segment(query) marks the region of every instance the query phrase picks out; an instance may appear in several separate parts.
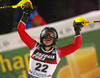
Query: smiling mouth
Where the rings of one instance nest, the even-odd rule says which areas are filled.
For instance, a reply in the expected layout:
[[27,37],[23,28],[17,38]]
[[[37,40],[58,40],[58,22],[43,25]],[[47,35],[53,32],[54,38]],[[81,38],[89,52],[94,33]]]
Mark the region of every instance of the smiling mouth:
[[53,39],[49,38],[46,38],[45,37],[46,41],[49,41]]

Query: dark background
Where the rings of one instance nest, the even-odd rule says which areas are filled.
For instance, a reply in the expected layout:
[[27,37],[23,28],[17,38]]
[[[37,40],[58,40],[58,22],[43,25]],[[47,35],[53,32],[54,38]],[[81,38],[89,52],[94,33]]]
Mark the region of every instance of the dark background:
[[[88,12],[95,10],[99,10],[99,0],[31,0],[33,4],[34,7],[34,4],[37,8],[38,13],[40,14],[47,23],[50,23],[58,21],[65,19],[70,18],[74,16],[82,14]],[[16,12],[20,11],[17,9],[1,9],[0,12],[0,34],[3,34],[8,33],[13,31],[12,28],[14,27],[18,27],[16,26],[15,26],[14,21],[14,17],[16,13]],[[18,3],[21,0],[0,0],[0,6],[10,5],[14,5]]]

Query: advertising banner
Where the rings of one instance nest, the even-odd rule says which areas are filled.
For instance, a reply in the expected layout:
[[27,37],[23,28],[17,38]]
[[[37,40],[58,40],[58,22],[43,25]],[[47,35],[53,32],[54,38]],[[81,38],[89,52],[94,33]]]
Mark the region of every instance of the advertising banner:
[[[76,78],[91,78],[93,75],[93,78],[99,78],[100,76],[98,73],[100,73],[100,67],[99,69],[100,63],[100,23],[95,23],[97,24],[92,24],[84,27],[82,30],[82,45],[80,49],[75,52],[75,54],[72,54],[63,58],[58,65],[56,70],[54,74],[53,73],[53,78]],[[29,65],[29,57],[30,55],[28,47],[22,42],[17,32],[13,32],[15,33],[4,34],[6,35],[0,35],[0,78],[27,78],[28,69]],[[75,33],[72,25],[75,18],[74,16],[73,18],[72,18],[65,20],[49,24],[46,26],[54,26],[57,30],[59,35],[59,39],[57,45],[55,46],[60,47],[65,46],[69,44],[73,43],[74,39],[74,35]],[[28,29],[26,31],[30,36],[38,41],[39,41],[39,35],[41,31],[44,27],[44,26],[40,27],[39,27]],[[96,20],[100,20],[100,11],[94,11],[83,15],[79,15],[91,21]],[[96,72],[97,74],[97,75],[95,74]],[[65,73],[62,73],[63,72]]]
[[[96,78],[100,77],[98,74],[94,74],[96,73],[100,73],[100,67],[99,69],[100,63],[100,35],[99,37],[100,33],[100,30],[96,30],[98,31],[94,31],[82,34],[82,47],[76,51],[77,52],[63,58],[58,65],[56,70],[54,74],[53,73],[53,78],[62,78],[62,75],[63,77],[64,78],[69,78],[69,76],[73,76],[71,77],[75,78],[76,74],[78,77],[79,75],[84,77],[81,78],[91,78],[91,73],[88,72],[92,72],[92,76],[95,76],[92,78]],[[0,54],[0,78],[27,78],[27,74],[29,63],[29,57],[30,55],[28,47],[24,47],[22,48],[13,50],[2,52]],[[63,46],[73,43],[74,37],[75,36],[70,36],[72,37],[68,37],[61,39],[58,40],[58,44],[56,45],[57,47],[62,46]],[[63,74],[61,75],[59,74]],[[71,60],[73,61],[70,61]],[[78,73],[75,73],[76,72]],[[64,77],[63,75],[64,74]]]
[[[17,32],[12,33],[3,35],[0,35],[0,52],[6,51],[19,48],[27,46],[21,41],[21,40]],[[73,26],[73,23],[74,19],[78,16],[68,19],[60,21],[54,23],[48,24],[46,26],[50,26],[55,27],[58,32],[59,35],[59,39],[62,38],[74,35],[75,34]],[[41,26],[39,27],[28,29],[26,31],[31,37],[38,41],[39,41],[40,32],[41,32],[44,27],[44,26]],[[100,11],[94,11],[92,12],[91,12],[81,15],[80,16],[85,18],[91,21],[93,21],[96,20],[94,21],[100,20],[99,16],[100,18]],[[95,23],[97,24],[91,24],[87,26],[86,25],[83,29],[82,27],[82,33],[83,33],[96,30],[100,29],[100,23]]]

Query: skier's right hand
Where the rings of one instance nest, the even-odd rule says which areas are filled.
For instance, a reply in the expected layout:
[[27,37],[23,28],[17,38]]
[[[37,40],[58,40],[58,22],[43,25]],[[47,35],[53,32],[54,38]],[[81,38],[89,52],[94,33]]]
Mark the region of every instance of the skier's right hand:
[[27,15],[28,16],[30,16],[30,14],[33,8],[32,3],[28,2],[29,3],[24,3],[22,6],[23,13]]
[[30,15],[33,8],[32,3],[30,2],[26,3],[24,3],[21,8],[23,12],[23,17],[22,15],[21,21],[23,21],[26,25],[27,21],[27,20]]

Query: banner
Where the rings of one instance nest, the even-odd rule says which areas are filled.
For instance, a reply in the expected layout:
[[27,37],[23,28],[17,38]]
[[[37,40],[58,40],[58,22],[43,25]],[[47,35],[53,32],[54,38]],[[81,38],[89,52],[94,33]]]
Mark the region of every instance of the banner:
[[[10,50],[19,48],[27,46],[21,41],[21,40],[17,32],[12,33],[3,35],[0,35],[0,52]],[[53,23],[45,25],[47,26],[51,26],[56,28],[58,32],[59,36],[59,39],[62,38],[74,35],[75,34],[73,26],[73,22],[76,17],[75,17],[68,19]],[[26,30],[26,31],[32,38],[38,41],[39,41],[39,38],[41,30],[45,27],[43,26],[38,27],[29,29]],[[91,12],[81,15],[80,16],[85,18],[91,21],[92,20],[93,22],[93,20],[97,21],[95,20],[100,20],[99,16],[100,18],[100,11],[94,11],[92,12]],[[91,31],[100,29],[100,23],[98,23],[96,24],[94,26],[94,24],[86,26],[86,27],[82,29],[82,33],[83,33]]]
[[19,49],[6,52],[0,53],[0,78],[27,78],[27,73],[29,65],[29,55],[30,57],[29,49],[27,48],[22,48],[24,49]]
[[[20,49],[10,50],[10,51],[5,51],[5,52],[2,52],[0,53],[0,78],[26,78],[27,77],[28,65],[29,65],[29,50],[28,47],[19,48]],[[95,65],[97,63],[97,66],[100,66],[100,40],[99,39],[100,39],[100,29],[99,30],[93,31],[92,32],[84,33],[84,34],[82,34],[82,45],[80,49],[81,49],[81,53],[82,51],[85,52],[84,54],[85,54],[91,51],[90,50],[92,50],[92,49],[90,49],[88,47],[90,47],[91,48],[91,46],[93,47],[93,52],[95,52],[96,53],[96,59],[97,61],[95,61]],[[67,74],[66,69],[67,71],[70,70],[69,67],[70,64],[68,63],[68,61],[67,61],[66,57],[62,58],[62,60],[60,62],[57,67],[53,75],[53,77],[52,78],[59,78],[57,76],[59,76],[58,74],[59,74],[59,72],[61,70],[63,71],[62,69],[63,69],[64,66],[64,72],[65,72],[65,74]],[[74,36],[68,37],[62,39],[59,39],[57,45],[56,45],[58,48],[59,46],[62,47],[62,46],[65,46],[74,42]],[[93,72],[96,71],[96,72],[99,72],[99,69],[95,69],[93,68],[93,70],[91,69],[91,71],[93,71]],[[92,62],[93,60],[90,59],[90,60],[88,59],[87,64],[88,64],[90,61]],[[85,52],[85,48],[88,48],[88,52]],[[80,53],[81,55],[83,55],[85,59],[85,55],[82,54]],[[92,53],[90,53],[91,54],[90,56],[92,57],[94,57],[94,56],[91,56],[92,55]],[[89,73],[89,71],[84,73]],[[85,74],[82,74],[85,77]],[[79,59],[79,60],[82,60],[82,59]],[[91,64],[91,65],[94,65],[94,64]],[[70,72],[69,72],[69,75],[70,75]],[[62,76],[59,77],[61,78]],[[82,56],[80,58],[82,58]],[[88,65],[86,65],[87,67]],[[76,57],[79,58],[79,57]],[[81,67],[82,68],[83,66]],[[87,57],[87,55],[86,56]],[[95,74],[93,73],[93,74]],[[95,51],[94,51],[95,50]],[[80,55],[79,55],[80,56]],[[85,60],[86,61],[86,60]],[[74,65],[73,65],[74,66]],[[81,65],[80,65],[81,66]],[[84,68],[85,69],[85,68]],[[95,78],[95,77],[94,78]]]
[[[30,55],[28,47],[22,42],[17,32],[13,32],[13,33],[6,34],[4,35],[0,35],[0,78],[27,78],[28,69],[29,65],[29,57]],[[84,48],[91,48],[92,45],[95,50],[95,51],[92,52],[96,52],[97,56],[97,61],[94,63],[98,63],[98,66],[100,66],[100,23],[96,23],[95,25],[89,25],[83,28],[82,31],[82,44],[81,51],[79,52],[85,51]],[[57,22],[46,25],[47,26],[54,26],[57,30],[59,35],[59,39],[57,45],[55,46],[60,47],[65,46],[69,44],[73,43],[74,39],[74,36],[73,36],[75,33],[72,25],[75,18],[75,17],[69,19]],[[70,71],[69,67],[70,65],[71,67],[71,63],[68,63],[68,61],[65,56],[60,62],[57,67],[56,70],[53,75],[53,78],[62,78],[59,75],[59,70],[61,73],[60,69],[62,70],[63,67],[65,74],[67,73],[66,70],[68,71]],[[44,27],[45,26],[40,26],[42,27],[39,27],[28,29],[26,31],[31,37],[38,41],[39,41],[39,35],[41,31]],[[91,21],[95,20],[100,20],[100,11],[94,11],[86,14],[80,15],[81,16]],[[85,78],[88,72],[89,73],[90,71],[91,70],[87,71],[84,74],[82,73],[83,78]],[[93,68],[93,70],[91,69],[92,72],[96,71],[97,73],[99,72],[99,68],[97,69]],[[79,75],[74,73],[72,76],[77,75]],[[70,75],[72,74],[69,72],[69,76]],[[88,49],[89,51],[90,53],[90,49]],[[77,67],[74,65],[73,65],[73,66]],[[92,60],[87,60],[90,61]],[[79,69],[78,66],[77,68]],[[74,67],[73,70],[75,69]],[[87,78],[89,78],[88,76]],[[88,33],[85,33],[86,32]],[[89,77],[89,74],[88,75]]]
[[82,48],[67,56],[66,58],[68,62],[68,65],[63,66],[65,67],[60,68],[59,72],[58,70],[57,78],[99,78],[100,76],[100,67],[98,65],[97,56],[96,52],[97,54],[95,47],[93,46],[90,47]]

